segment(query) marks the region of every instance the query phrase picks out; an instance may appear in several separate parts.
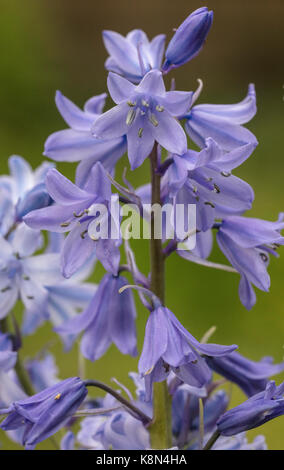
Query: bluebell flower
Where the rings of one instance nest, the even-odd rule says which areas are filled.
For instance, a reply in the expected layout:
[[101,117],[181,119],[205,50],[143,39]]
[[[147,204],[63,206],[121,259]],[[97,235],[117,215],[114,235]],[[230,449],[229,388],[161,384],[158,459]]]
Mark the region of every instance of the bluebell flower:
[[136,86],[124,78],[111,72],[108,77],[108,88],[113,100],[117,105],[98,118],[92,127],[94,136],[109,139],[127,134],[128,156],[132,170],[139,167],[150,153],[156,141],[169,151],[178,154],[186,153],[187,145],[186,136],[181,126],[174,117],[184,113],[189,108],[192,97],[192,93],[174,91],[166,92],[161,72],[157,70],[152,70],[146,74],[138,86]]
[[119,294],[119,289],[126,285],[127,281],[124,277],[120,276],[115,277],[111,274],[106,274],[100,283],[94,296],[87,308],[79,315],[57,329],[58,332],[76,335],[83,331],[83,336],[81,342],[81,353],[89,360],[94,361],[100,358],[106,351],[113,342],[123,354],[129,354],[133,356],[137,355],[136,344],[136,336],[135,321],[136,313],[134,301],[132,293],[129,291]]
[[191,139],[201,148],[205,146],[207,137],[210,137],[215,140],[222,149],[226,151],[230,151],[241,146],[248,144],[252,144],[256,146],[258,142],[254,135],[242,125],[250,121],[256,113],[256,98],[254,84],[249,84],[248,93],[245,99],[236,104],[228,105],[217,105],[207,104],[195,105],[187,114],[182,117],[186,119],[185,127],[186,131]]
[[125,38],[117,32],[109,31],[103,31],[103,38],[104,44],[110,56],[105,62],[105,66],[107,70],[121,75],[133,83],[139,83],[145,74],[152,69],[160,70],[164,52],[165,40],[165,35],[161,34],[157,36],[150,42],[145,32],[137,29],[129,32]]
[[187,204],[196,204],[196,225],[198,230],[206,231],[213,226],[215,218],[225,217],[227,215],[241,214],[246,210],[250,209],[254,198],[254,193],[251,187],[244,181],[231,174],[232,170],[237,167],[250,156],[254,149],[252,144],[245,145],[225,154],[213,139],[207,139],[205,148],[199,152],[188,150],[183,156],[173,155],[173,162],[169,167],[164,177],[164,185],[176,204],[186,204],[185,209],[187,212]]
[[230,381],[237,384],[244,392],[249,397],[264,390],[268,382],[268,378],[283,371],[284,369],[284,362],[277,364],[273,364],[273,359],[270,357],[265,357],[261,360],[257,362],[248,359],[236,352],[234,352],[229,355],[221,358],[213,357],[207,359],[207,362],[213,370]]
[[34,449],[37,444],[54,434],[61,428],[62,428],[79,407],[84,400],[87,394],[87,390],[83,381],[79,377],[74,377],[65,380],[37,394],[25,399],[13,403],[8,409],[0,411],[8,415],[0,426],[4,430],[14,430],[20,428],[24,428],[24,432],[22,444],[28,449]]
[[228,217],[221,222],[217,235],[218,245],[232,265],[240,274],[241,278],[239,286],[239,296],[242,303],[247,309],[251,309],[256,301],[256,296],[252,284],[261,290],[268,292],[270,285],[270,279],[267,270],[269,259],[269,254],[277,255],[276,251],[279,246],[284,244],[284,237],[281,236],[280,232],[284,227],[284,223],[282,214],[278,221],[274,222],[253,218],[249,218],[237,216]]
[[165,57],[166,59],[162,69],[164,73],[166,73],[173,69],[178,67],[193,59],[197,55],[198,55],[202,48],[209,32],[213,21],[213,11],[208,11],[208,7],[203,7],[196,10],[188,16],[184,22],[178,27],[165,52]]
[[54,133],[49,136],[45,143],[44,155],[56,161],[67,161],[69,162],[80,161],[76,173],[76,182],[80,187],[84,187],[88,180],[91,169],[96,162],[100,161],[109,172],[113,172],[115,165],[118,160],[126,151],[126,141],[125,137],[111,138],[107,140],[97,139],[91,134],[91,129],[92,125],[100,115],[104,106],[106,95],[105,93],[91,98],[85,103],[83,111],[62,94],[61,92],[57,91],[56,96],[56,104],[59,111],[63,118],[70,128],[60,131]]
[[110,212],[111,196],[111,184],[102,165],[98,161],[90,172],[88,183],[83,190],[54,169],[48,172],[46,179],[46,185],[49,193],[56,202],[52,206],[29,213],[24,219],[29,227],[49,230],[55,232],[70,232],[64,242],[61,253],[61,262],[63,275],[68,278],[78,271],[94,253],[106,269],[116,275],[120,261],[119,246],[121,242],[115,220],[114,222],[116,237],[104,239],[96,235],[97,225],[97,204],[104,205],[105,213],[101,217],[107,217],[109,223],[105,223],[108,230],[112,227],[112,216]]
[[141,354],[138,367],[139,373],[145,377],[146,393],[148,401],[151,397],[152,385],[153,382],[159,382],[165,380],[171,370],[185,383],[195,387],[201,387],[210,381],[211,377],[211,372],[206,362],[201,355],[218,356],[225,356],[236,349],[237,345],[226,346],[211,344],[203,344],[198,342],[180,323],[171,311],[165,307],[157,305],[155,309],[150,313],[147,323],[142,354]]
[[258,427],[275,418],[284,414],[284,399],[283,395],[284,391],[284,383],[283,383],[277,387],[274,381],[270,381],[267,385],[265,390],[253,396],[240,405],[228,411],[220,417],[217,423],[217,428],[221,435],[229,436],[237,434],[244,431]]
[[48,206],[53,202],[47,191],[44,183],[46,174],[48,170],[54,167],[54,163],[44,162],[34,171],[26,160],[19,156],[11,156],[8,161],[10,171],[10,175],[0,177],[0,211],[1,219],[0,232],[4,237],[15,223],[19,223],[26,214],[33,210]]

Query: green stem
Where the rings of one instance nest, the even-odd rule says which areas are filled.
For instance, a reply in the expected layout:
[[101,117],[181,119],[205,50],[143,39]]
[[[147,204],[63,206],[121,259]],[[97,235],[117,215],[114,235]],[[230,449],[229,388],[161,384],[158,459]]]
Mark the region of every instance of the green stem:
[[[18,351],[17,353],[17,361],[15,367],[15,371],[18,377],[20,383],[23,389],[28,396],[33,395],[35,392],[31,383],[30,379],[26,370],[20,358],[19,353]],[[10,331],[9,326],[8,317],[6,317],[0,321],[0,331],[3,333],[9,333]]]
[[[149,427],[152,449],[164,449],[172,447],[171,418],[171,399],[168,391],[167,382],[163,381],[164,382],[154,383],[153,390],[153,420]],[[152,211],[151,216],[151,228],[150,251],[151,275],[151,291],[158,296],[164,304],[165,299],[165,260],[163,252],[162,243],[161,239],[155,238],[154,233],[154,214]],[[151,199],[152,205],[157,204],[161,205],[160,186],[160,176],[156,171],[158,164],[157,145],[156,143],[150,156],[151,168],[152,197]],[[155,218],[155,223],[159,222]]]
[[203,450],[210,450],[213,446],[217,440],[220,436],[220,433],[217,431],[214,432],[214,433],[203,448]]
[[17,375],[20,383],[22,387],[26,394],[30,396],[35,394],[35,392],[31,383],[27,372],[19,356],[19,352],[18,351],[17,363],[16,361],[15,370]]

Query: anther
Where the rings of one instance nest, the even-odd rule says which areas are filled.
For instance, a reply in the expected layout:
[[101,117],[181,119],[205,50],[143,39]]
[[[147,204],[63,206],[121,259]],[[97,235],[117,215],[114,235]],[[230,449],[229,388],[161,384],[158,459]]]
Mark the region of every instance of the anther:
[[130,109],[127,115],[126,122],[127,125],[131,125],[133,122],[135,118],[136,112],[136,110],[134,109]]
[[143,130],[143,128],[139,128],[138,133],[138,137],[141,138],[142,138]]
[[159,123],[154,114],[150,114],[149,119],[151,123],[152,123],[154,127],[157,127]]
[[26,298],[30,300],[33,300],[34,298],[34,296],[27,295]]
[[73,212],[73,216],[76,218],[80,218],[84,215],[85,211],[82,211],[82,212],[78,214],[75,212]]
[[264,253],[260,253],[260,258],[261,256],[262,261],[267,262],[268,260],[268,256]]
[[136,103],[135,102],[127,101],[128,106],[131,107],[135,107]]
[[149,107],[149,103],[143,99],[142,98],[141,104],[142,102],[142,105],[148,108]]
[[80,235],[82,239],[85,239],[85,236],[88,232],[88,230],[86,230],[82,232],[81,233]]
[[58,393],[54,398],[55,400],[59,400],[61,397],[61,393]]
[[210,207],[215,208],[215,206],[212,202],[208,201],[204,202],[205,205],[209,205]]
[[12,289],[11,288],[10,286],[7,286],[1,289],[2,294],[3,293]]
[[62,227],[68,227],[70,224],[70,222],[64,222],[59,225]]
[[145,114],[145,111],[141,110],[140,114],[142,115],[140,116],[145,116],[146,112]]
[[218,194],[220,193],[220,189],[218,185],[214,183],[213,186],[214,186],[214,190],[213,191]]
[[222,171],[221,174],[222,176],[227,177],[231,176],[231,173],[230,172],[226,172]]
[[156,109],[158,112],[163,112],[164,111],[164,107],[160,105],[158,105],[157,104]]
[[30,280],[30,277],[24,274],[23,277],[22,275],[23,280],[28,280],[26,281]]

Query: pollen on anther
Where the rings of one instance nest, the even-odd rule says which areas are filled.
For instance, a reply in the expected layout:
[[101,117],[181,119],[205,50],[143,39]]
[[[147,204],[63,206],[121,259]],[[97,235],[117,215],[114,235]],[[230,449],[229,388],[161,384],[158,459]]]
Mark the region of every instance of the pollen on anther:
[[138,133],[138,137],[141,138],[143,134],[143,128],[139,128]]
[[163,112],[164,111],[164,107],[160,105],[158,105],[157,104],[156,109],[158,112]]
[[127,125],[131,125],[133,122],[135,118],[136,113],[135,109],[130,109],[127,115],[126,122]]
[[154,114],[151,114],[149,118],[150,122],[152,123],[154,127],[157,127],[159,123]]
[[59,225],[62,227],[67,227],[71,224],[68,222],[64,222]]
[[55,400],[59,400],[61,397],[61,393],[58,393],[54,398]]

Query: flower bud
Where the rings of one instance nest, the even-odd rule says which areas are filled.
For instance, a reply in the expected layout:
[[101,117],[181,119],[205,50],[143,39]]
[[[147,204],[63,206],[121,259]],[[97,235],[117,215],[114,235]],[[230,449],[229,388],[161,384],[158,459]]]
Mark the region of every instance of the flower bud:
[[196,10],[190,15],[187,18],[179,27],[176,31],[167,48],[165,55],[166,59],[162,69],[164,73],[168,73],[171,69],[176,68],[184,64],[196,56],[200,51],[212,25],[213,17],[213,12],[208,10],[207,6]]

